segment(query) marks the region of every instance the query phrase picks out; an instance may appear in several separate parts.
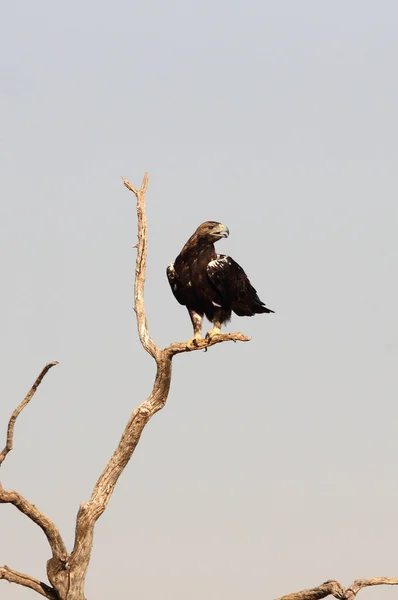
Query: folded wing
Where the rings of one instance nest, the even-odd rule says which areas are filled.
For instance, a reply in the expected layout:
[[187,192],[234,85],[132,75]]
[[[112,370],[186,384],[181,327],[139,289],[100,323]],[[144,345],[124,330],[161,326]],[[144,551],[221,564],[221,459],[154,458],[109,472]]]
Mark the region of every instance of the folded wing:
[[231,308],[239,316],[252,316],[257,313],[270,313],[275,312],[266,307],[264,303],[259,298],[255,289],[251,284],[246,274],[240,265],[234,261],[231,257],[223,255],[218,255],[216,260],[209,262],[207,269],[207,274],[209,279],[214,287],[220,295],[222,299],[223,308]]

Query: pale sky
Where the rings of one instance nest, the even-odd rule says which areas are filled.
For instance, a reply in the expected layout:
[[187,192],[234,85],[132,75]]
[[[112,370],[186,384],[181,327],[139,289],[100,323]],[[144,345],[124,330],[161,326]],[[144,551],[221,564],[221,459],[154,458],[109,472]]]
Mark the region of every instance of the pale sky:
[[[176,356],[169,402],[151,421],[98,526],[86,590],[88,599],[205,600],[270,599],[335,578],[347,586],[355,577],[397,576],[398,504],[398,238],[397,167],[398,153],[397,2],[290,0],[127,2],[17,0],[4,4],[0,29],[0,96],[2,296],[0,447],[4,445],[7,420],[46,362],[59,360],[16,425],[15,448],[1,468],[4,488],[17,489],[55,521],[71,550],[78,504],[86,499],[117,443],[130,413],[151,391],[155,365],[138,343],[132,303],[136,235],[135,198],[122,186],[121,174],[138,187],[146,170],[150,175],[147,202],[149,249],[146,294],[150,333],[160,346],[192,336],[188,312],[173,299],[164,271],[193,231],[203,220],[219,220],[230,228],[230,237],[217,245],[242,265],[261,297],[276,314],[234,319],[227,329],[254,336],[249,344],[221,344],[208,351]],[[0,563],[45,580],[49,549],[43,533],[11,505],[0,505]],[[34,592],[0,581],[0,599],[29,600]],[[397,587],[361,591],[361,599],[389,600],[398,597]]]

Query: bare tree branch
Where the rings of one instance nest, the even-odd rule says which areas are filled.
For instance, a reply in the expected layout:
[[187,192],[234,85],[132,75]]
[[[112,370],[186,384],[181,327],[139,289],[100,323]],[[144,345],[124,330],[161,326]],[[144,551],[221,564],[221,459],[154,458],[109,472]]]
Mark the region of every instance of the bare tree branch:
[[145,196],[148,180],[148,174],[145,173],[140,190],[136,190],[125,178],[122,178],[125,186],[137,197],[138,239],[134,291],[134,309],[136,313],[139,337],[142,345],[147,352],[154,358],[159,354],[159,349],[150,337],[148,329],[144,301],[144,291],[146,271],[147,249],[147,223],[145,207]]
[[164,406],[169,391],[171,375],[171,357],[159,349],[150,337],[148,329],[144,301],[144,288],[146,269],[147,247],[147,225],[145,209],[145,194],[149,175],[145,174],[140,190],[133,187],[127,180],[123,179],[124,184],[137,197],[138,239],[134,292],[134,307],[136,314],[139,338],[143,347],[155,360],[157,364],[157,373],[152,392],[145,402],[134,410],[125,429],[117,448],[94,487],[90,500],[86,503],[81,504],[76,520],[75,543],[69,560],[70,570],[70,580],[68,596],[70,600],[80,599],[84,597],[84,582],[91,555],[95,523],[104,511],[113,492],[118,479],[131,457],[139,441],[142,432],[146,424],[153,415]]
[[279,598],[276,600],[319,600],[331,595],[340,600],[354,600],[360,590],[365,587],[380,585],[398,585],[398,578],[391,578],[377,577],[379,578],[363,579],[356,579],[348,588],[344,588],[340,583],[334,580],[329,580],[315,588],[292,593]]
[[187,342],[175,342],[169,345],[164,351],[171,356],[173,356],[177,354],[199,350],[204,350],[216,344],[228,341],[238,342],[236,341],[246,342],[252,339],[239,332],[235,333],[224,333],[213,335],[213,336],[195,340],[194,344]]
[[0,566],[0,579],[4,579],[11,583],[15,583],[31,589],[37,592],[50,600],[59,600],[55,590],[44,583],[30,576],[11,569],[6,566]]
[[8,423],[6,444],[3,450],[0,455],[0,466],[1,466],[8,453],[12,450],[13,446],[13,436],[15,423],[17,418],[23,409],[25,408],[32,398],[41,382],[49,370],[54,366],[60,364],[56,361],[55,361],[48,364],[44,367],[24,399],[17,407],[14,411]]

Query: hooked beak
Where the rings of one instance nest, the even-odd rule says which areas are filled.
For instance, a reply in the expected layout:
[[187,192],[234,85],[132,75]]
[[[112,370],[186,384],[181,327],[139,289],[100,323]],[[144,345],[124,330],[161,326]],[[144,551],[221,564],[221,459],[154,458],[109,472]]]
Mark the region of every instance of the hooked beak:
[[222,229],[220,230],[219,235],[224,238],[227,238],[229,235],[229,228],[224,225],[222,225]]

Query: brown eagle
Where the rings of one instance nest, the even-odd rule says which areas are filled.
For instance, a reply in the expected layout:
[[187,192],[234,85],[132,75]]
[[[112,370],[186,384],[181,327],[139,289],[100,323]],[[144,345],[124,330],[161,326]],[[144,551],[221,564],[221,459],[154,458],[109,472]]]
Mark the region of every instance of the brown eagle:
[[229,256],[217,254],[213,243],[220,239],[228,237],[229,231],[227,227],[220,223],[213,221],[208,221],[201,224],[187,242],[174,262],[167,267],[167,276],[173,293],[178,302],[187,307],[192,323],[194,331],[193,341],[202,338],[202,320],[204,314],[213,324],[213,329],[207,333],[208,337],[220,333],[222,324],[230,320],[232,311],[239,316],[252,316],[257,313],[274,313],[259,298],[243,269]]

